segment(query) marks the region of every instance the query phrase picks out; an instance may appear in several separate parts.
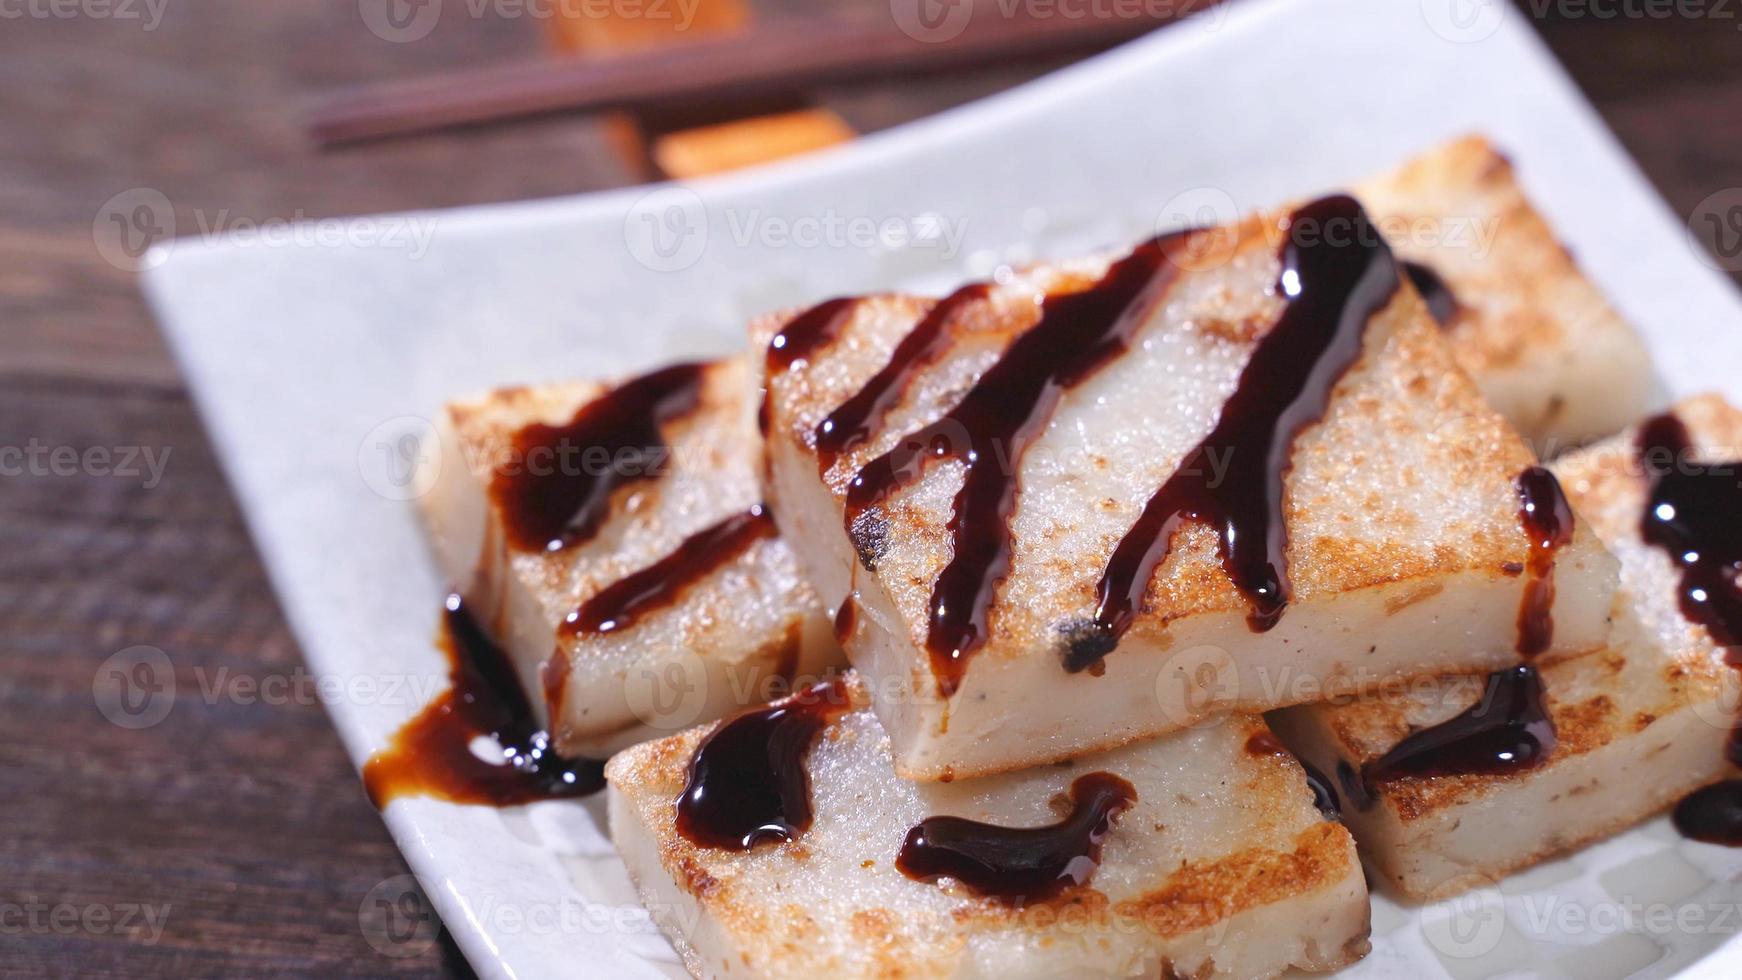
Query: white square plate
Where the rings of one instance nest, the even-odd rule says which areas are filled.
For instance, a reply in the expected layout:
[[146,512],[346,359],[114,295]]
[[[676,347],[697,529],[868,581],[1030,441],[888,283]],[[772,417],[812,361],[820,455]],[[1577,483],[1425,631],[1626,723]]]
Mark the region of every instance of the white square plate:
[[[1670,395],[1715,389],[1742,396],[1739,302],[1510,5],[1489,0],[1243,0],[1015,91],[803,160],[691,185],[324,225],[266,239],[176,242],[147,256],[146,288],[184,369],[311,669],[342,693],[328,710],[359,765],[443,682],[445,664],[431,642],[444,585],[428,557],[410,500],[430,474],[405,468],[414,436],[444,400],[490,386],[607,374],[738,347],[749,315],[843,291],[943,287],[1004,263],[1122,243],[1214,213],[1275,203],[1374,173],[1446,137],[1479,130],[1510,151],[1529,190],[1595,279],[1644,332]],[[1742,950],[1720,951],[1742,895],[1742,854],[1682,841],[1660,820],[1459,902],[1420,910],[1375,901],[1375,952],[1350,976],[1647,975],[1742,973]],[[594,804],[554,803],[504,811],[402,799],[384,817],[441,916],[480,973],[490,976],[682,976],[673,953],[639,910]],[[362,918],[387,955],[430,940],[371,925],[367,903]],[[1664,927],[1652,907],[1695,908],[1700,925]]]

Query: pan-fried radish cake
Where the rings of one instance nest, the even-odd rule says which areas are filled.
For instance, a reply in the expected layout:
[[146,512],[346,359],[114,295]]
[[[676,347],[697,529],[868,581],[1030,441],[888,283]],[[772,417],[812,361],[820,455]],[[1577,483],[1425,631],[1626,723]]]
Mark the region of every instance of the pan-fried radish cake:
[[1728,664],[1742,629],[1742,414],[1713,396],[1689,401],[1618,436],[1552,464],[1575,509],[1606,541],[1621,561],[1615,630],[1606,649],[1543,667],[1516,666],[1486,678],[1425,682],[1351,703],[1295,707],[1271,716],[1281,736],[1303,759],[1334,776],[1345,816],[1371,864],[1408,896],[1428,898],[1447,896],[1625,827],[1735,770],[1736,669]]
[[1653,383],[1649,360],[1636,333],[1588,279],[1524,195],[1509,161],[1482,137],[1469,137],[1440,146],[1386,175],[1358,186],[1356,193],[1378,221],[1450,341],[1456,360],[1474,379],[1487,400],[1546,455],[1621,430],[1644,412]]
[[1160,734],[1219,712],[1267,710],[1429,673],[1490,672],[1528,655],[1550,660],[1604,643],[1616,565],[1587,528],[1544,539],[1526,518],[1532,505],[1553,510],[1559,488],[1538,478],[1531,451],[1463,373],[1398,259],[1352,197],[1334,196],[1228,227],[1165,234],[1122,256],[1038,267],[965,287],[940,302],[896,295],[838,299],[752,327],[765,390],[762,412],[776,520],[825,602],[840,603],[847,654],[869,680],[902,777],[936,779],[997,772],[1074,756]]
[[441,565],[461,590],[473,616],[512,661],[525,690],[546,695],[538,700],[558,751],[596,759],[642,739],[666,734],[787,692],[793,677],[814,677],[841,657],[825,614],[762,502],[758,473],[760,457],[749,373],[741,358],[712,363],[674,365],[610,385],[581,382],[506,389],[447,406],[439,425],[444,456],[439,481],[424,503]]
[[896,776],[888,738],[867,706],[866,682],[850,672],[784,702],[624,751],[607,764],[611,834],[647,907],[696,977],[833,978],[1273,977],[1292,966],[1317,971],[1343,966],[1366,954],[1369,912],[1365,882],[1346,828],[1321,814],[1303,771],[1254,716],[1228,716],[1167,737],[1022,772],[948,784],[912,782]]

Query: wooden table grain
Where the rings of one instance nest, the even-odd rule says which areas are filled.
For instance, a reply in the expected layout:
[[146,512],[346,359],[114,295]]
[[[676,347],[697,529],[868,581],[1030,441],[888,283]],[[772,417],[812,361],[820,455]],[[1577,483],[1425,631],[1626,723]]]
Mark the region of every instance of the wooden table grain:
[[[351,0],[129,0],[123,3],[15,4],[25,15],[0,21],[0,708],[0,973],[25,975],[464,974],[467,966],[448,943],[383,941],[378,899],[399,897],[407,872],[328,725],[176,370],[127,270],[107,258],[99,219],[115,194],[149,187],[171,200],[179,232],[258,221],[497,201],[607,188],[635,180],[597,119],[572,116],[318,155],[298,127],[300,109],[326,87],[527,55],[545,45],[539,23],[495,4],[489,16],[448,18],[417,43],[396,43],[371,33]],[[1532,19],[1677,211],[1690,216],[1715,193],[1742,186],[1742,23],[1729,17],[1595,18],[1599,4],[1562,4]],[[1038,64],[844,87],[814,94],[865,132],[993,92],[1054,66]],[[117,725],[106,669],[138,659],[137,646],[158,650],[173,666],[178,692],[166,717],[146,728]],[[756,4],[761,17],[827,7],[845,13],[887,11],[882,0]],[[280,695],[242,696],[236,678]]]

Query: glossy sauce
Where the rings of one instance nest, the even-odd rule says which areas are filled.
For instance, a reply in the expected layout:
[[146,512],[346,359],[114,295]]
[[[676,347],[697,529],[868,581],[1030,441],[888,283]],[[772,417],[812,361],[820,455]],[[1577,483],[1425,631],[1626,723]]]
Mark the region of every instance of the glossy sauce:
[[1527,579],[1518,615],[1517,651],[1524,656],[1534,656],[1548,650],[1553,638],[1554,569],[1556,553],[1573,539],[1574,514],[1555,476],[1542,466],[1531,466],[1521,473],[1516,482],[1520,500],[1520,521],[1529,539],[1530,551],[1526,565]]
[[1680,610],[1689,620],[1705,627],[1718,645],[1728,648],[1729,663],[1742,666],[1737,660],[1742,639],[1742,588],[1736,584],[1742,563],[1742,463],[1703,465],[1691,461],[1692,443],[1685,426],[1673,414],[1653,418],[1642,427],[1639,438],[1640,455],[1651,484],[1641,522],[1642,539],[1666,552],[1682,571],[1677,593]]
[[756,542],[776,535],[775,526],[766,507],[758,504],[746,513],[735,515],[687,538],[674,551],[652,565],[635,572],[601,590],[566,618],[564,628],[570,635],[610,633],[630,628],[644,616],[676,601],[695,582],[742,556]]
[[1479,701],[1454,718],[1433,727],[1414,732],[1378,759],[1363,767],[1361,797],[1371,800],[1373,788],[1387,781],[1412,777],[1468,775],[1501,775],[1532,768],[1550,757],[1556,743],[1555,729],[1546,708],[1542,680],[1533,666],[1524,665],[1490,674]]
[[1104,771],[1079,776],[1070,786],[1071,814],[1056,825],[1030,828],[1007,828],[951,816],[931,816],[909,831],[896,860],[897,868],[912,879],[930,882],[949,876],[976,894],[1019,905],[1052,898],[1070,888],[1086,885],[1099,865],[1102,846],[1116,819],[1137,801],[1136,791],[1128,781]]
[[842,601],[833,619],[833,632],[838,643],[844,646],[853,635],[857,625],[857,602],[850,593]]
[[[1138,519],[1116,548],[1097,586],[1097,609],[1092,625],[1074,632],[1065,659],[1067,670],[1084,671],[1112,651],[1137,617],[1155,571],[1169,553],[1174,534],[1188,522],[1204,523],[1217,531],[1223,568],[1249,602],[1248,626],[1260,633],[1277,624],[1292,594],[1286,568],[1287,533],[1282,514],[1284,487],[1296,435],[1324,416],[1333,387],[1360,358],[1368,322],[1399,290],[1399,272],[1391,252],[1354,199],[1335,195],[1306,205],[1292,215],[1277,288],[1288,301],[1274,327],[1257,343],[1213,429],[1148,501]],[[1210,464],[1218,455],[1227,458],[1227,473]]]
[[1182,232],[1149,241],[1112,266],[1098,282],[1085,290],[1046,297],[1037,323],[1019,336],[953,409],[937,421],[907,435],[896,448],[867,464],[848,485],[845,523],[861,556],[875,552],[860,539],[868,511],[922,478],[930,465],[953,458],[964,465],[963,479],[948,526],[952,541],[951,557],[932,587],[927,645],[940,692],[947,697],[956,691],[970,656],[986,643],[989,610],[1012,565],[1009,520],[1016,506],[1021,458],[1050,420],[1065,390],[1081,382],[1122,353],[1177,277],[1178,267],[1172,260],[1193,233]]
[[[1644,541],[1665,551],[1682,573],[1677,585],[1678,607],[1685,618],[1707,629],[1714,643],[1725,648],[1725,662],[1742,669],[1742,588],[1736,582],[1742,563],[1742,463],[1702,464],[1692,461],[1693,444],[1685,425],[1671,413],[1648,420],[1640,429],[1637,450],[1650,483],[1639,527]],[[1732,764],[1742,765],[1742,723],[1739,719],[1729,738],[1728,757]]]
[[1403,262],[1403,271],[1423,300],[1431,315],[1441,328],[1449,326],[1454,321],[1461,308],[1454,293],[1439,273],[1427,265],[1415,262]]
[[1672,820],[1676,828],[1684,837],[1705,842],[1735,847],[1742,846],[1742,780],[1731,779],[1698,790],[1683,799],[1673,811]]
[[845,679],[838,677],[776,702],[748,710],[724,722],[699,745],[690,762],[685,786],[675,805],[677,832],[699,846],[746,852],[759,844],[792,840],[809,827],[813,816],[808,773],[804,763],[813,743],[830,722],[852,707]]
[[1304,771],[1308,785],[1313,793],[1315,806],[1326,819],[1340,819],[1341,811],[1339,799],[1333,784],[1323,773],[1304,759],[1298,760]]
[[591,540],[608,512],[611,494],[621,486],[657,477],[667,464],[670,450],[659,427],[696,409],[706,373],[704,364],[681,364],[632,379],[583,407],[567,422],[559,425],[533,424],[520,429],[512,439],[513,466],[497,469],[489,491],[504,521],[509,545],[521,551],[554,551]]
[[[456,595],[447,600],[444,621],[444,643],[451,661],[450,688],[403,726],[385,749],[372,756],[362,769],[365,787],[372,802],[379,810],[400,797],[423,796],[461,803],[501,806],[590,795],[604,788],[603,762],[563,758],[552,751],[547,733],[539,728],[511,660],[490,640]],[[502,747],[503,762],[496,765],[478,758],[470,749],[473,739],[491,737]]]
[[1358,810],[1365,810],[1371,807],[1375,801],[1370,788],[1363,780],[1360,773],[1346,760],[1339,760],[1336,770],[1338,783],[1342,790],[1342,798],[1349,800]]
[[764,436],[768,436],[771,419],[771,404],[772,380],[801,360],[807,360],[822,348],[833,342],[850,319],[858,301],[855,297],[839,297],[816,305],[790,320],[771,340],[765,355],[765,376],[763,380],[763,395],[758,414],[759,429]]
[[1269,731],[1262,731],[1249,738],[1245,745],[1245,749],[1249,755],[1260,756],[1272,755],[1277,756],[1286,756],[1290,754],[1285,746]]
[[565,651],[558,649],[540,665],[539,678],[547,709],[547,716],[551,718],[560,718],[562,714],[566,690],[572,670],[572,661]]
[[794,317],[772,338],[766,354],[766,363],[771,374],[788,369],[798,361],[808,359],[821,349],[834,341],[851,317],[852,312],[858,301],[856,297],[840,297],[823,302]]
[[815,429],[815,442],[820,471],[826,473],[838,459],[876,436],[888,411],[897,404],[914,375],[948,350],[952,339],[950,325],[965,306],[986,299],[991,293],[991,285],[977,282],[961,288],[936,304],[899,343],[884,366],[859,391],[829,414]]

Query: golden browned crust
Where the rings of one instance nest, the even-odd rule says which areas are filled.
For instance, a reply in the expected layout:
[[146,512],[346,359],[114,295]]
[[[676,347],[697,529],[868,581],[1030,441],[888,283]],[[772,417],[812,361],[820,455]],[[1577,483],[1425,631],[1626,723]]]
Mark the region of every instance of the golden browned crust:
[[[613,494],[607,524],[634,514],[634,533],[621,535],[617,548],[577,547],[550,553],[512,555],[513,573],[524,578],[545,595],[577,604],[600,588],[661,556],[636,549],[641,542],[676,542],[704,526],[719,508],[696,508],[700,519],[681,526],[662,524],[661,496],[673,491],[673,478],[691,481],[688,495],[698,505],[710,496],[725,501],[742,498],[746,506],[757,499],[754,439],[740,421],[748,410],[748,375],[741,357],[708,364],[696,409],[664,425],[662,433],[674,452],[668,473],[659,479],[637,481]],[[450,403],[446,409],[465,464],[487,484],[498,467],[522,465],[513,448],[515,434],[530,424],[560,424],[620,384],[574,381],[533,387],[517,386]]]
[[[1557,459],[1552,465],[1577,513],[1623,558],[1621,602],[1628,603],[1625,642],[1638,635],[1641,647],[1602,650],[1543,669],[1547,705],[1558,739],[1549,765],[1557,765],[1648,729],[1660,719],[1717,698],[1728,670],[1703,628],[1684,621],[1674,606],[1674,573],[1667,561],[1639,538],[1639,522],[1648,485],[1635,448],[1636,427],[1603,442]],[[1357,767],[1373,761],[1418,729],[1448,718],[1475,703],[1482,681],[1475,677],[1416,684],[1348,704],[1320,709],[1334,741]],[[1537,770],[1497,775],[1410,777],[1386,782],[1382,794],[1401,822],[1407,823],[1442,814],[1447,808],[1498,794],[1537,777]],[[1700,462],[1714,462],[1742,458],[1742,414],[1714,395],[1685,400],[1672,411],[1689,427]],[[1630,658],[1649,658],[1650,663],[1634,664]]]
[[432,495],[448,513],[430,515],[438,537],[444,524],[462,528],[481,520],[485,540],[477,569],[448,569],[468,598],[489,599],[491,629],[515,659],[529,687],[541,681],[554,741],[565,752],[598,756],[658,730],[650,727],[636,678],[674,676],[659,669],[674,663],[707,703],[682,721],[707,719],[739,702],[760,700],[785,689],[785,682],[839,661],[819,603],[784,539],[758,538],[626,631],[579,635],[559,627],[565,617],[610,585],[677,552],[693,534],[747,512],[761,500],[761,447],[753,419],[752,383],[744,357],[704,364],[695,408],[660,423],[668,453],[651,461],[658,470],[614,489],[595,538],[554,552],[508,549],[502,529],[506,519],[488,490],[497,472],[534,463],[567,467],[602,465],[585,454],[592,447],[563,445],[552,458],[521,460],[515,448],[517,433],[534,423],[561,424],[614,390],[619,383],[572,382],[508,388],[452,403],[445,409],[444,466],[475,492]]
[[[1456,573],[1496,578],[1528,558],[1528,543],[1517,525],[1513,478],[1535,458],[1519,436],[1485,403],[1413,292],[1405,289],[1374,318],[1362,362],[1338,385],[1326,418],[1297,441],[1285,505],[1295,602],[1418,581],[1424,599],[1435,581]],[[1159,486],[1191,445],[1184,442],[1117,458],[1102,453],[1071,457],[1077,480],[1060,477],[1044,489],[1025,477],[1015,525],[1014,567],[989,615],[991,638],[978,657],[1023,655],[1055,646],[1058,626],[1093,609],[1095,580],[1143,498],[1098,493],[1079,502],[1068,496],[1117,471],[1152,473],[1147,490]],[[846,455],[824,477],[839,506],[851,475],[906,434],[941,417],[1036,316],[1035,297],[1059,282],[1080,283],[1107,264],[1099,258],[1065,266],[1033,268],[998,288],[989,303],[972,305],[952,328],[958,345],[935,367],[920,373],[880,438]],[[1241,222],[1223,263],[1184,274],[1162,316],[1143,336],[1189,338],[1207,361],[1236,361],[1273,326],[1280,301],[1268,294],[1286,215],[1272,213]],[[787,440],[808,455],[816,423],[859,390],[932,303],[910,297],[872,296],[863,302],[834,343],[798,369],[783,372],[772,384],[771,438]],[[949,499],[960,482],[960,468],[937,465],[913,489],[897,494],[870,513],[893,556],[871,571],[893,600],[912,639],[922,644],[929,589],[949,557]],[[1223,572],[1213,534],[1195,525],[1177,534],[1171,554],[1154,577],[1135,631],[1152,633],[1185,616],[1245,610],[1246,600]],[[1051,451],[1047,439],[1088,417],[1073,389],[1048,433],[1024,461]],[[777,316],[753,328],[753,350],[786,322]],[[1031,507],[1049,517],[1026,524],[1020,519]]]
[[[1532,352],[1565,346],[1567,329],[1561,320],[1571,299],[1619,322],[1618,316],[1578,269],[1575,260],[1524,196],[1510,161],[1483,137],[1471,135],[1436,148],[1382,178],[1363,185],[1357,193],[1401,227],[1445,226],[1451,222],[1482,223],[1476,230],[1493,238],[1485,261],[1435,263],[1457,294],[1478,300],[1464,303],[1449,327],[1460,364],[1475,375],[1517,366]],[[1445,257],[1444,246],[1433,249],[1401,239],[1396,246],[1408,258]],[[1487,298],[1504,296],[1508,303],[1486,302]]]
[[[1603,693],[1564,702],[1555,696],[1555,675],[1580,671],[1579,688],[1613,686],[1623,667],[1622,654],[1609,650],[1591,653],[1576,663],[1548,667],[1545,703],[1557,734],[1552,765],[1589,753],[1641,729],[1638,713],[1623,715],[1609,696]],[[1420,705],[1407,694],[1365,698],[1349,706],[1327,708],[1330,731],[1357,768],[1371,762],[1424,725]],[[1400,821],[1406,823],[1434,816],[1450,807],[1504,792],[1508,785],[1520,785],[1536,777],[1536,769],[1510,773],[1485,775],[1400,777],[1385,782],[1381,793]],[[1686,706],[1698,690],[1711,691],[1722,681],[1715,670],[1680,662],[1664,667],[1665,675],[1682,679],[1642,714],[1655,718]],[[1481,677],[1434,681],[1430,692],[1444,703],[1434,711],[1433,718],[1448,717],[1474,704],[1482,689]]]
[[[865,710],[869,692],[858,675],[849,675],[853,712],[832,722],[823,737],[831,747],[808,761],[816,787],[830,787],[833,807],[820,802],[810,836],[743,854],[697,847],[676,833],[672,802],[680,793],[690,759],[711,725],[623,751],[607,765],[606,776],[639,825],[634,836],[653,842],[660,873],[697,904],[712,930],[727,937],[732,957],[747,956],[752,969],[791,975],[797,970],[879,977],[947,976],[977,937],[1000,942],[1104,942],[1094,936],[1151,936],[1133,949],[1196,949],[1191,934],[1210,930],[1236,916],[1293,901],[1324,902],[1328,914],[1346,916],[1360,880],[1353,842],[1341,824],[1318,818],[1297,764],[1285,754],[1251,753],[1242,746],[1268,731],[1258,718],[1230,719],[1209,739],[1158,757],[1123,755],[1117,764],[1088,758],[1063,770],[1129,766],[1145,780],[1139,805],[1153,823],[1134,824],[1130,813],[1116,825],[1102,886],[1099,882],[1017,908],[953,888],[910,881],[893,870],[893,854],[823,852],[828,843],[859,848],[862,831],[841,808],[893,791],[858,767],[869,753],[887,759],[887,743]],[[1207,793],[1252,801],[1237,837],[1206,842],[1202,859],[1157,858],[1182,851],[1170,813],[1189,826]],[[827,881],[849,897],[817,904],[803,900],[805,888],[787,889],[780,884],[815,867],[878,871],[875,878]],[[1226,777],[1168,799],[1166,774],[1189,756],[1228,767]],[[1359,955],[1362,939],[1339,928],[1321,940]],[[839,777],[849,771],[861,777],[843,797]],[[878,831],[878,849],[900,842]],[[1071,771],[1060,771],[1057,782],[1068,785]],[[1292,933],[1276,941],[1299,942]]]
[[1273,903],[1284,898],[1333,886],[1347,875],[1351,859],[1347,832],[1334,822],[1325,822],[1304,830],[1295,838],[1293,850],[1284,852],[1256,848],[1198,865],[1186,865],[1172,875],[1162,887],[1119,906],[1118,915],[1129,921],[1136,921],[1160,936],[1176,936],[1210,926],[1245,911]]

